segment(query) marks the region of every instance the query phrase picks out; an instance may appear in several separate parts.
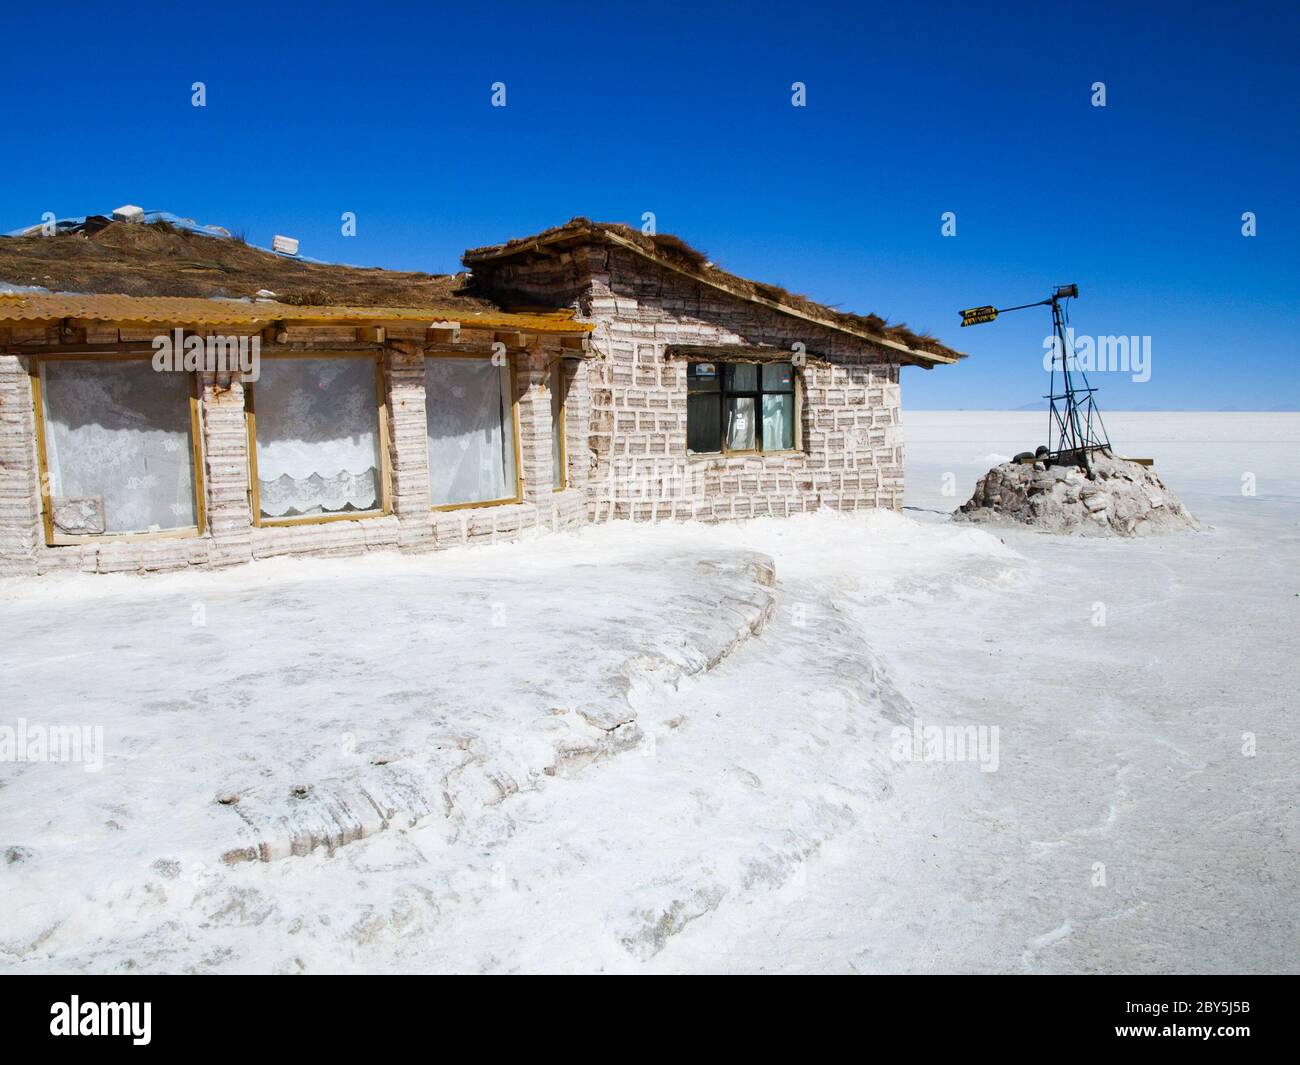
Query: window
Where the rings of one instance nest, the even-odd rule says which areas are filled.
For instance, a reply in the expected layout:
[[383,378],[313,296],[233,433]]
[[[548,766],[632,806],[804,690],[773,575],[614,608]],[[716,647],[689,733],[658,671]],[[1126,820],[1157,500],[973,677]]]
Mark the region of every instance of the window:
[[376,358],[368,355],[314,357],[264,357],[258,382],[248,387],[248,401],[254,513],[256,524],[294,524],[365,516],[387,511],[386,446]]
[[565,444],[566,422],[565,418],[566,378],[562,359],[556,359],[551,371],[550,390],[552,434],[552,454],[553,488],[557,491],[564,489],[567,485],[567,453]]
[[795,389],[792,363],[713,363],[693,362],[688,365],[687,449],[692,453],[775,451],[793,450],[795,446]]
[[138,359],[41,359],[37,375],[46,541],[51,544],[74,542],[103,535],[198,530],[202,520],[202,484],[195,449],[197,437],[197,405],[192,374],[155,371],[148,358]]
[[496,365],[489,357],[426,357],[426,410],[430,498],[435,509],[519,501],[512,374],[509,367]]

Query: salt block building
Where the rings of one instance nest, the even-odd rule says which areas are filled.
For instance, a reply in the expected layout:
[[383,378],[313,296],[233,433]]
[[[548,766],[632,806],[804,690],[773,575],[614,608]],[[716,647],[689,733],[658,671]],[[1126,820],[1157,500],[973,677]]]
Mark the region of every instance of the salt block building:
[[[538,235],[466,252],[467,273],[447,280],[431,299],[406,275],[299,264],[304,280],[359,299],[313,303],[318,288],[275,298],[231,298],[229,277],[274,269],[280,289],[299,275],[267,252],[223,247],[219,237],[185,235],[189,257],[205,252],[239,259],[180,279],[166,273],[97,274],[70,245],[65,285],[80,294],[19,291],[0,295],[0,573],[150,571],[233,564],[270,556],[351,554],[374,549],[424,551],[615,519],[716,521],[813,510],[900,507],[903,489],[900,372],[954,363],[962,354],[875,316],[849,315],[721,270],[678,239],[579,219]],[[199,288],[200,295],[96,293],[140,276],[151,289]],[[414,286],[416,305],[388,305],[386,297]],[[62,277],[43,259],[42,277]]]

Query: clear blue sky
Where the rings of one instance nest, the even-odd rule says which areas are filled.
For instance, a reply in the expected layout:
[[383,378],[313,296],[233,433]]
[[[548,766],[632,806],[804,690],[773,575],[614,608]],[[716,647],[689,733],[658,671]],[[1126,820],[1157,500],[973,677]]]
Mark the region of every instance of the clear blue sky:
[[[1028,302],[1062,281],[1082,286],[1073,317],[1079,333],[1151,336],[1151,381],[1100,374],[1102,408],[1259,408],[1300,404],[1299,7],[1297,3],[863,4],[383,3],[9,5],[0,85],[7,135],[0,195],[0,232],[56,215],[104,212],[126,201],[226,226],[265,246],[276,231],[299,236],[304,254],[365,265],[455,271],[462,249],[525,234],[580,215],[639,224],[645,210],[729,269],[842,307],[927,329],[972,357],[959,367],[904,371],[905,404],[911,407],[1016,407],[1042,394],[1046,312],[1022,312],[986,326],[958,329],[960,307]],[[807,83],[807,107],[790,106],[792,82]],[[357,237],[340,236],[342,212],[357,213]],[[206,82],[207,107],[190,106],[192,82]],[[956,212],[957,237],[940,236],[942,212]],[[491,86],[506,83],[507,107],[490,107]],[[1257,214],[1258,236],[1240,235],[1244,211]],[[1091,106],[1093,82],[1106,83],[1107,107]]]

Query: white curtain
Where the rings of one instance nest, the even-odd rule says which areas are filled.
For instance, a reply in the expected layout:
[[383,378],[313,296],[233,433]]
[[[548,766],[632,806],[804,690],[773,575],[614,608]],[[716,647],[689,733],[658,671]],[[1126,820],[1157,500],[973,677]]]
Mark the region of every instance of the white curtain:
[[762,446],[764,451],[788,450],[793,448],[793,394],[777,394],[762,396]]
[[426,406],[430,494],[432,506],[495,501],[516,497],[516,481],[514,425],[509,368],[495,365],[487,358],[426,357]]
[[51,501],[56,530],[67,534],[124,533],[187,528],[196,524],[190,405],[190,375],[178,372],[156,372],[149,360],[43,360],[40,368]]
[[380,450],[375,359],[367,355],[318,359],[264,358],[254,391],[259,498],[261,517],[274,518],[376,510],[380,507]]
[[726,427],[727,449],[732,450],[752,450],[755,446],[755,399],[751,397],[729,397],[727,401],[727,420]]

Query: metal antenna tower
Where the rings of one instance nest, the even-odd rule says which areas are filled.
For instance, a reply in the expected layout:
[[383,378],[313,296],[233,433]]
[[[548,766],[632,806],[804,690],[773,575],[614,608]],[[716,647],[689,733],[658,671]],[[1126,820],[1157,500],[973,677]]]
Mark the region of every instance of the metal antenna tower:
[[1079,296],[1077,283],[1056,287],[1051,296],[1044,300],[1002,309],[986,306],[961,311],[962,327],[991,322],[1000,314],[1032,307],[1051,306],[1055,344],[1052,361],[1049,394],[1043,398],[1049,399],[1049,432],[1046,456],[1039,456],[1049,465],[1074,465],[1083,467],[1092,476],[1091,456],[1097,452],[1113,454],[1107,432],[1094,399],[1096,389],[1091,386],[1071,344],[1067,343],[1068,317],[1068,300]]

